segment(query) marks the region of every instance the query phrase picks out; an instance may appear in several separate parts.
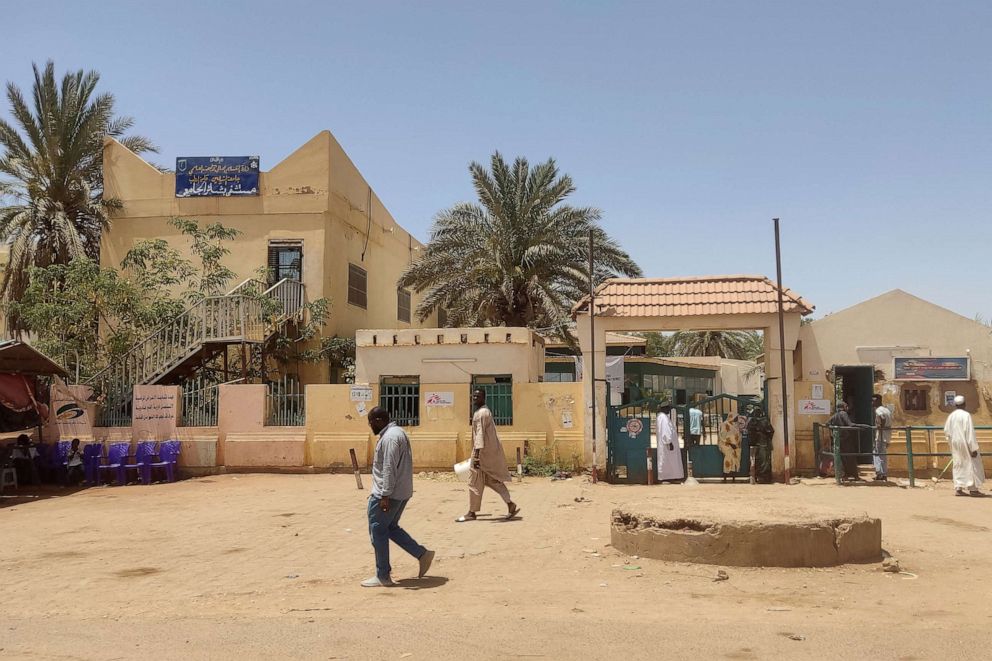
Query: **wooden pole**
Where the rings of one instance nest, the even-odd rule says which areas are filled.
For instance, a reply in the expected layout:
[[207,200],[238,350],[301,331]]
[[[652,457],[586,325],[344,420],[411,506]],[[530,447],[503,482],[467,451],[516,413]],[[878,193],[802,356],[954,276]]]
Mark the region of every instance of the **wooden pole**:
[[522,482],[522,477],[523,473],[522,468],[522,449],[518,446],[516,449],[517,469],[517,473],[518,481]]
[[359,467],[355,450],[352,447],[349,451],[352,464],[356,480],[357,487],[359,490],[363,490],[361,475]]
[[780,365],[783,414],[784,469],[784,476],[786,484],[790,483],[791,474],[789,440],[789,417],[788,384],[786,377],[785,350],[784,321],[784,300],[782,274],[780,240],[779,218],[773,218],[774,226],[776,261],[778,288],[778,312]]

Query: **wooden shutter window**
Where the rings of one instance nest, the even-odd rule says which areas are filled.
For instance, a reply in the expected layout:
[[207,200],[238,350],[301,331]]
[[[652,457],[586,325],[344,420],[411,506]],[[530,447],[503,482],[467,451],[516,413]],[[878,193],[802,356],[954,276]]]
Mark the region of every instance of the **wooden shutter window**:
[[367,272],[360,267],[349,264],[348,293],[348,303],[367,310]]

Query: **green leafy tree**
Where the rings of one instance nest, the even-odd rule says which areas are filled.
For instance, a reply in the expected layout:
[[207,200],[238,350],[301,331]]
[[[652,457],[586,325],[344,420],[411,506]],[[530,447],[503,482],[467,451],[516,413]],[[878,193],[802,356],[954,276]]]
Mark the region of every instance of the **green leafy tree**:
[[[56,80],[54,65],[50,60],[42,71],[34,65],[34,79],[30,103],[15,84],[7,83],[7,95],[13,124],[0,119],[0,240],[10,244],[10,257],[0,285],[0,292],[7,301],[20,299],[27,288],[31,268],[62,264],[84,257],[96,260],[99,255],[100,235],[109,226],[109,214],[121,206],[119,200],[103,200],[102,146],[105,135],[117,138],[130,150],[138,154],[157,150],[145,137],[125,135],[134,123],[130,117],[114,117],[114,95],[95,92],[100,76],[95,72],[78,71],[64,74],[60,82]],[[17,327],[17,318],[10,318],[11,327]]]
[[[66,264],[53,264],[46,267],[31,267],[28,274],[28,285],[20,298],[6,303],[5,312],[20,319],[24,328],[33,334],[40,349],[78,371],[81,377],[89,376],[124,355],[139,341],[180,314],[191,304],[207,296],[222,292],[234,275],[221,261],[230,252],[224,243],[239,233],[216,224],[203,227],[194,219],[174,218],[170,221],[189,241],[193,259],[189,259],[163,239],[141,240],[125,255],[119,270],[101,266],[86,256],[76,257]],[[265,298],[270,305],[278,307],[278,303]],[[263,307],[264,313],[276,313]]]
[[571,306],[588,290],[588,244],[590,231],[595,237],[596,282],[615,275],[640,276],[640,268],[599,225],[601,211],[590,207],[573,207],[563,202],[576,189],[570,176],[560,173],[554,159],[532,167],[521,157],[509,165],[498,152],[491,157],[490,170],[475,162],[469,168],[479,203],[460,203],[437,214],[424,255],[406,269],[398,284],[426,294],[415,311],[421,322],[438,309],[446,312],[448,326],[508,325],[563,329],[567,326]]

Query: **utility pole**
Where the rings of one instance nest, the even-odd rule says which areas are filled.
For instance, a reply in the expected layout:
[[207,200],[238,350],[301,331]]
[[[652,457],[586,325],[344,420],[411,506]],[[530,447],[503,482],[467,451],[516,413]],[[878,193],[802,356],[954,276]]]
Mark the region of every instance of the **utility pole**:
[[587,360],[591,387],[592,455],[593,462],[592,471],[592,482],[596,483],[598,479],[597,434],[597,397],[596,374],[595,343],[595,290],[594,267],[594,232],[590,229],[589,236],[589,304],[590,326],[590,355]]
[[789,485],[791,474],[789,443],[789,421],[788,382],[786,378],[784,322],[784,301],[781,258],[779,218],[773,218],[774,226],[778,294],[778,312],[780,369],[781,391],[783,411],[784,470],[785,483]]

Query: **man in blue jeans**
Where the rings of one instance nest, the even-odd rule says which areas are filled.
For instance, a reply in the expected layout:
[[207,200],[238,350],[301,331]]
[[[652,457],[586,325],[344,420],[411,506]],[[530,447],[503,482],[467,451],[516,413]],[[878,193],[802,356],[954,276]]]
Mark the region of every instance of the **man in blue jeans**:
[[368,421],[373,432],[379,436],[375,449],[372,470],[372,489],[368,504],[369,532],[376,559],[376,576],[362,582],[362,587],[390,587],[394,585],[391,579],[391,567],[389,561],[389,545],[390,539],[419,560],[419,577],[423,577],[431,566],[435,553],[416,542],[399,524],[400,517],[413,493],[413,474],[412,453],[409,440],[402,428],[391,422],[387,411],[380,407],[375,407],[369,412]]

